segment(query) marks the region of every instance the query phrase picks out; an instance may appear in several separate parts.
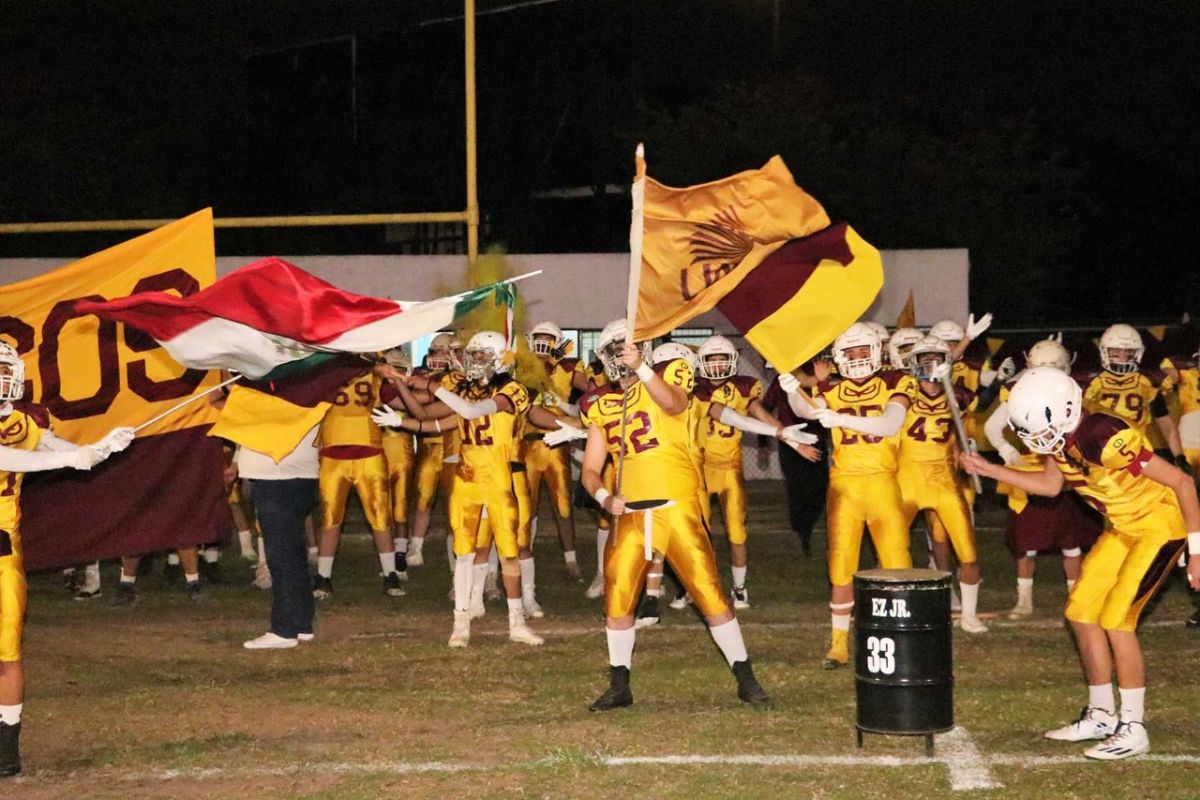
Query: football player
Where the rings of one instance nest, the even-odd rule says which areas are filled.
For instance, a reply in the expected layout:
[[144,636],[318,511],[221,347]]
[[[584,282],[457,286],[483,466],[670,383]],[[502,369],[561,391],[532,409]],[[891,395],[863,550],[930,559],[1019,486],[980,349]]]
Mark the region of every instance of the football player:
[[[968,633],[982,633],[988,630],[976,614],[980,575],[972,517],[963,493],[955,461],[957,447],[951,409],[942,381],[942,370],[949,370],[950,347],[940,339],[929,335],[914,345],[909,358],[912,373],[918,382],[903,428],[900,444],[898,479],[906,517],[909,526],[919,510],[924,511],[930,527],[935,563],[939,569],[950,570],[950,546],[958,558],[961,599],[960,627]],[[963,390],[956,389],[958,408],[967,411],[974,399]]]
[[[439,435],[418,436],[414,480],[416,495],[412,517],[411,536],[406,561],[409,566],[421,566],[423,562],[423,545],[430,523],[432,511],[440,491],[443,496],[448,492],[454,468],[458,459],[459,434],[457,428]],[[425,367],[414,371],[437,380],[453,372],[461,372],[463,355],[461,340],[456,333],[443,333],[433,336],[425,361]],[[450,570],[454,571],[453,537],[447,534],[447,542]]]
[[[1168,411],[1164,395],[1170,388],[1170,383],[1164,386],[1162,373],[1141,370],[1140,363],[1145,351],[1141,336],[1131,325],[1119,323],[1108,327],[1101,336],[1098,345],[1102,370],[1084,384],[1084,399],[1098,408],[1125,421],[1149,441],[1153,442],[1156,434],[1160,434],[1177,466],[1186,465],[1178,430]],[[1150,419],[1154,421],[1157,431],[1150,429]]]
[[371,416],[373,409],[381,403],[382,378],[376,370],[349,380],[339,391],[321,423],[318,435],[319,457],[318,493],[321,519],[318,537],[318,565],[313,590],[314,598],[323,599],[333,594],[332,573],[350,489],[356,491],[372,534],[383,577],[383,593],[397,598],[406,594],[402,584],[404,576],[399,570],[392,529],[393,514],[389,470],[383,449],[382,432]]
[[[701,500],[703,477],[698,467],[694,447],[691,393],[694,379],[691,366],[680,358],[654,368],[644,360],[644,348],[628,343],[629,331],[625,319],[611,321],[602,331],[597,348],[610,384],[586,392],[579,405],[588,431],[582,474],[583,484],[603,509],[614,517],[613,532],[604,554],[606,632],[610,668],[609,687],[589,708],[598,712],[631,705],[630,672],[636,632],[634,614],[653,552],[663,553],[688,591],[737,680],[739,700],[761,706],[770,700],[755,678],[738,622],[720,585],[714,552],[708,537]],[[620,460],[616,493],[604,488],[601,472],[609,456]],[[650,508],[637,509],[649,500]]]
[[[1042,472],[1023,472],[994,464],[972,453],[961,456],[964,468],[1039,495],[1054,496],[1070,486],[1106,516],[1109,524],[1084,561],[1080,578],[1071,592],[1065,615],[1073,630],[1088,687],[1088,700],[1077,721],[1044,734],[1048,739],[1072,742],[1102,740],[1083,754],[1090,759],[1118,760],[1149,752],[1149,738],[1144,724],[1145,666],[1135,629],[1140,613],[1165,580],[1174,563],[1189,548],[1188,575],[1192,588],[1200,588],[1200,503],[1192,477],[1153,453],[1143,432],[1107,412],[1088,412],[1080,386],[1069,376],[1055,368],[1031,368],[1014,385],[1008,399],[1008,418],[1029,450],[1047,456]],[[1115,715],[1111,681],[1116,666],[1121,711]]]
[[25,365],[14,349],[6,343],[0,343],[0,482],[5,488],[0,494],[0,777],[14,776],[22,770],[19,743],[25,686],[22,644],[27,596],[20,533],[20,492],[25,473],[63,468],[89,470],[113,453],[125,449],[135,437],[132,428],[116,428],[94,445],[78,446],[52,435],[49,425],[49,416],[45,409],[23,401]]
[[888,340],[887,349],[890,369],[909,372],[908,355],[915,344],[925,338],[925,334],[916,328],[904,327],[896,330]]
[[881,323],[875,321],[863,320],[862,323],[875,332],[881,343],[883,356],[883,367],[889,369],[902,369],[900,366],[891,364],[890,359],[890,334],[888,328]]
[[[1178,431],[1184,457],[1193,476],[1200,475],[1200,351],[1192,355],[1192,363],[1179,366],[1173,365],[1165,370],[1174,383],[1179,405],[1179,414]],[[1187,622],[1188,627],[1200,629],[1200,608],[1191,615]]]
[[[547,430],[534,423],[527,435],[524,459],[532,509],[532,537],[536,539],[542,484],[547,488],[555,514],[555,522],[562,547],[568,575],[573,579],[582,580],[575,549],[575,529],[572,511],[572,485],[569,447],[550,448],[542,439]],[[568,402],[573,392],[584,392],[588,387],[588,374],[578,359],[566,357],[571,342],[565,339],[561,329],[554,322],[544,321],[532,327],[527,338],[530,350],[538,357],[546,371],[546,386],[537,396],[539,406],[556,417],[578,416],[578,408]]]
[[529,391],[509,375],[511,356],[504,335],[490,330],[474,334],[465,350],[465,375],[413,376],[400,394],[415,418],[401,418],[392,408],[379,408],[374,415],[377,423],[418,433],[440,433],[453,427],[461,429],[461,449],[449,497],[449,514],[456,560],[454,578],[455,611],[450,647],[464,647],[469,645],[471,613],[470,604],[479,551],[483,553],[482,567],[486,575],[488,542],[481,538],[481,518],[486,507],[490,531],[499,554],[504,588],[508,599],[510,641],[539,646],[544,640],[528,627],[523,607],[519,555],[519,510],[512,469],[520,441],[519,419],[529,408]]
[[801,393],[798,378],[782,373],[778,380],[794,413],[801,418],[818,420],[824,427],[832,429],[832,462],[827,499],[828,559],[831,590],[831,644],[821,666],[833,670],[849,663],[848,634],[853,601],[852,576],[858,569],[863,527],[867,526],[883,569],[911,568],[910,540],[897,478],[899,444],[897,434],[904,422],[916,388],[913,376],[895,371],[881,371],[882,347],[877,335],[863,323],[854,323],[833,342],[833,354],[842,381],[830,387],[824,379],[813,398]]
[[[1009,619],[1027,618],[1033,614],[1033,588],[1037,555],[1043,551],[1060,551],[1068,594],[1078,579],[1083,549],[1092,545],[1102,530],[1103,518],[1071,494],[1048,497],[1031,496],[1018,488],[1000,482],[998,491],[1007,495],[1009,514],[1005,538],[1017,561],[1017,603],[1008,614]],[[1007,466],[1018,470],[1038,472],[1044,469],[1044,456],[1026,450],[1022,452],[1004,437],[1008,426],[1008,399],[1012,384],[1005,382],[999,389],[999,404],[985,425],[985,434]],[[1057,369],[1069,375],[1074,358],[1055,336],[1035,343],[1025,355],[1026,369],[1038,367]]]
[[[598,599],[604,595],[604,560],[603,556],[609,536],[611,519],[607,513],[597,507],[596,522],[596,541],[597,568],[592,581],[585,592],[587,599]],[[584,369],[589,389],[605,386],[608,382],[603,364],[597,357],[585,365]],[[615,471],[611,458],[605,465],[601,473],[606,490],[611,493],[615,491]]]
[[[385,428],[382,432],[382,445],[388,470],[392,509],[393,531],[396,567],[397,573],[406,573],[409,562],[408,557],[410,545],[417,549],[408,536],[408,509],[415,458],[415,447],[414,436],[410,433],[396,428]],[[379,372],[387,383],[383,388],[385,402],[389,399],[387,395],[399,396],[398,386],[412,371],[411,358],[403,348],[397,347],[383,352],[384,368]]]

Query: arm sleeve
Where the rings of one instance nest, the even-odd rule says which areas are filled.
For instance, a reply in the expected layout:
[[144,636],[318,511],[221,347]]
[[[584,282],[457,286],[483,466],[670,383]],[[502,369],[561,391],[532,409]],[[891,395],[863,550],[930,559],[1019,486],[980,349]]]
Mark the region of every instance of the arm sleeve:
[[802,419],[810,420],[814,418],[815,410],[821,407],[820,403],[821,399],[819,395],[815,397],[801,398],[799,392],[792,394],[785,394],[789,406],[794,414],[798,417]]
[[7,447],[0,446],[0,470],[23,473],[28,472],[51,470],[73,466],[75,462],[75,450],[67,451],[28,451]]
[[488,415],[496,413],[498,408],[494,400],[490,398],[475,402],[469,401],[443,387],[439,387],[433,395],[461,417],[465,419],[472,420]]
[[51,430],[43,430],[36,449],[40,451],[59,452],[71,452],[79,448],[76,444],[56,436]]
[[776,427],[751,417],[742,414],[727,406],[722,406],[718,421],[747,433],[775,437],[778,429]]
[[900,403],[888,402],[882,415],[871,417],[860,417],[848,415],[842,415],[842,427],[869,435],[888,437],[897,433],[903,424],[907,413],[905,408]]

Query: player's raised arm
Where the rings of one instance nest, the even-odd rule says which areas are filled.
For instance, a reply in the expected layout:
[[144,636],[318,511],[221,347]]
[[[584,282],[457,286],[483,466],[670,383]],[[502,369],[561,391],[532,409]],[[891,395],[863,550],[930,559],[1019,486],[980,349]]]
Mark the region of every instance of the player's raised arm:
[[662,379],[643,358],[643,352],[640,346],[625,342],[620,349],[619,362],[637,375],[651,397],[668,415],[676,416],[687,411],[689,401],[687,390],[681,386],[670,384]]

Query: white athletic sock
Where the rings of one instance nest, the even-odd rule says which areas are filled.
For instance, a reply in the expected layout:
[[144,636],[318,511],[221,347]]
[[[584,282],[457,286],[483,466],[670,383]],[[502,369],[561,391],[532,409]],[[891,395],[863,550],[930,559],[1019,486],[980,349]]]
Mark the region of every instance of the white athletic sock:
[[577,564],[577,555],[575,550],[566,550],[563,555],[565,563],[572,565]]
[[[647,596],[654,597],[661,597],[662,593],[662,588],[661,581],[663,577],[663,573],[647,573],[646,591]],[[657,579],[658,583],[657,588],[650,588],[650,583],[651,579]]]
[[257,541],[258,564],[266,564],[264,539],[260,536]]
[[94,578],[98,585],[100,578],[100,566],[99,562],[93,562],[85,566],[85,580],[90,583]]
[[535,600],[535,561],[533,557],[519,559],[519,564],[521,579],[522,598],[531,601]]
[[411,545],[413,549],[419,551],[422,549],[424,541],[424,537],[413,536],[411,539]]
[[318,556],[318,575],[325,578],[331,578],[335,557],[333,556]]
[[1120,698],[1120,721],[1128,723],[1135,722],[1142,723],[1144,718],[1145,687],[1131,689],[1122,688],[1118,690]]
[[180,560],[179,556],[177,552],[172,552],[167,555],[166,563],[169,565],[175,566],[180,564]]
[[1018,596],[1018,600],[1021,601],[1028,599],[1031,604],[1033,590],[1034,578],[1023,578],[1017,577]]
[[319,557],[318,548],[314,546],[308,548],[308,558],[313,561]]
[[377,553],[378,558],[384,577],[395,571],[395,551]]
[[394,540],[394,548],[396,553],[407,554],[409,545],[409,539],[405,537],[396,537]]
[[486,563],[472,565],[471,599],[473,603],[477,599],[482,600],[486,581],[488,574],[488,564]]
[[973,618],[976,616],[979,584],[968,584],[960,581],[961,603],[961,613],[964,618]]
[[730,666],[737,662],[747,660],[748,656],[737,618],[723,624],[709,627],[709,632]]
[[488,572],[496,575],[499,571],[499,560],[498,553],[494,544],[493,544],[489,552],[487,564]]
[[204,548],[203,557],[205,562],[211,564],[219,562],[220,552],[219,548],[213,547]]
[[1066,579],[1066,583],[1069,594],[1072,591],[1076,581],[1072,579]]
[[10,725],[15,725],[20,723],[23,704],[16,704],[14,705],[0,705],[0,722]]
[[454,577],[453,581],[455,596],[455,610],[461,612],[468,611],[472,587],[472,576],[473,554],[456,557],[454,564]]
[[1088,691],[1089,695],[1088,706],[1094,708],[1102,709],[1110,713],[1114,710],[1113,697],[1113,687],[1111,683],[1107,683],[1102,685],[1088,685]]
[[833,630],[849,631],[849,629],[851,618],[851,614],[841,614],[831,613],[831,626]]
[[510,598],[507,600],[508,610],[508,616],[510,629],[525,625],[525,617],[523,604],[520,598]]
[[606,633],[610,666],[631,668],[632,658],[636,635],[636,631],[634,627],[624,630],[616,630],[606,627]]
[[119,579],[120,583],[124,583],[132,585],[135,584],[137,578],[136,574],[131,576],[125,573],[122,568]]
[[597,565],[597,574],[604,576],[604,553],[609,535],[609,530],[602,528],[597,528],[596,539]]
[[251,531],[249,530],[239,530],[237,533],[240,547],[243,554],[252,553],[254,550]]
[[193,584],[199,582],[200,578],[200,573],[192,574],[185,573],[184,576],[187,584]]
[[741,588],[745,586],[745,583],[748,567],[731,566],[731,570],[734,587]]

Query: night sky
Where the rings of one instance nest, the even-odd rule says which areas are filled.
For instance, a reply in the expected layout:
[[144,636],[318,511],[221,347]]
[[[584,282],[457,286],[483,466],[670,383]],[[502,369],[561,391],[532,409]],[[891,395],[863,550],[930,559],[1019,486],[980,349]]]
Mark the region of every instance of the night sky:
[[[801,185],[880,248],[966,246],[972,253],[972,303],[1009,323],[1103,322],[1119,317],[1162,321],[1200,308],[1198,209],[1200,202],[1200,4],[1193,2],[899,2],[895,0],[780,0],[780,25],[773,25],[773,0],[551,0],[479,17],[480,199],[486,222],[484,241],[517,252],[622,250],[628,231],[628,196],[538,199],[547,190],[629,183],[634,143],[646,141],[651,175],[674,185],[711,180],[782,154]],[[440,0],[169,2],[158,0],[7,3],[0,41],[0,221],[178,216],[211,204],[221,216],[317,212],[453,210],[464,206],[461,3]],[[428,245],[390,241],[381,228],[218,233],[221,253],[405,252]],[[0,255],[75,256],[124,236],[0,237]],[[481,12],[517,5],[524,0],[479,0]]]

